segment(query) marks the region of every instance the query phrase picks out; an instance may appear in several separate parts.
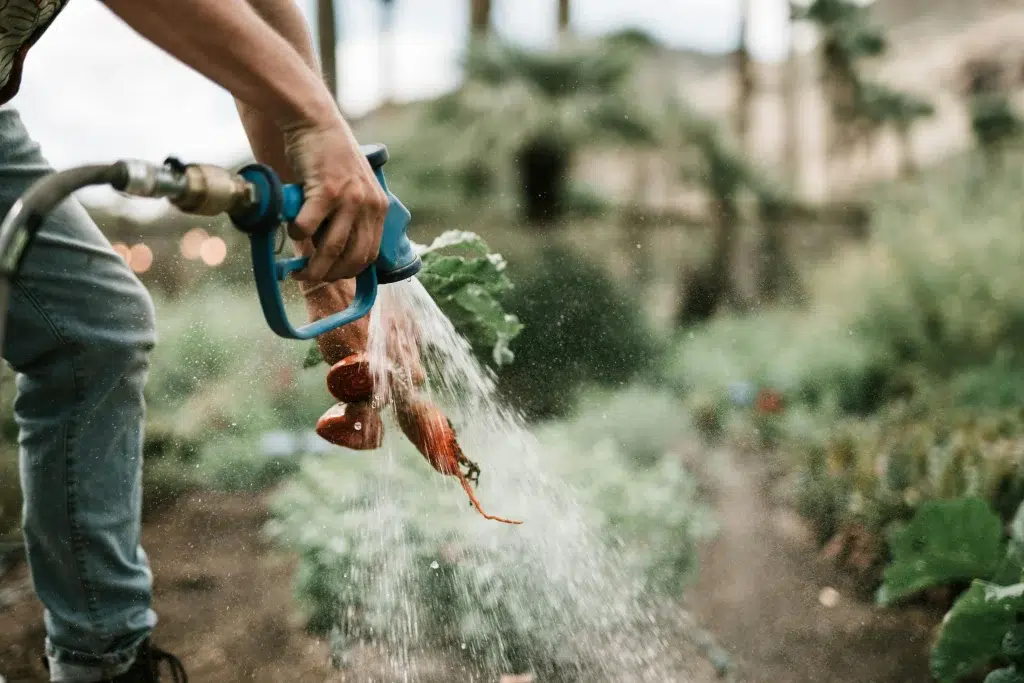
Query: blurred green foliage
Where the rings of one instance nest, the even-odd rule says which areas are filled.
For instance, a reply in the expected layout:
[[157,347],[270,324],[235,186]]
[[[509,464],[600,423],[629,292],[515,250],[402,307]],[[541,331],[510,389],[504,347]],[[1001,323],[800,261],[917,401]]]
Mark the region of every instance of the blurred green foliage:
[[750,316],[721,317],[688,331],[667,362],[666,379],[690,400],[693,412],[712,427],[729,428],[729,388],[741,383],[774,389],[786,398],[786,411],[777,419],[784,448],[803,474],[799,497],[803,509],[817,521],[824,539],[852,521],[880,530],[893,520],[908,518],[922,501],[972,495],[983,498],[1007,519],[1024,496],[1016,445],[1024,431],[1018,408],[1024,400],[1024,358],[1019,341],[1024,333],[1024,277],[1019,266],[1024,255],[1024,237],[1019,229],[1024,175],[1011,166],[987,179],[980,193],[971,188],[969,162],[962,159],[915,181],[878,191],[874,237],[865,244],[848,248],[807,275],[811,298],[806,308],[766,310]]
[[[512,530],[482,519],[464,503],[456,486],[428,474],[429,466],[405,441],[350,458],[305,462],[302,473],[276,496],[271,534],[299,552],[302,561],[295,588],[313,631],[335,630],[341,660],[346,647],[360,640],[447,649],[483,663],[489,674],[530,671],[550,672],[572,654],[570,627],[598,623],[608,599],[627,600],[634,590],[651,598],[677,596],[695,569],[695,542],[714,530],[707,512],[696,499],[694,483],[671,450],[686,429],[678,418],[681,407],[673,396],[639,385],[624,392],[589,396],[578,417],[536,430],[538,463],[529,465],[514,433],[496,441],[490,434],[487,457],[480,461],[494,483],[481,485],[480,495],[486,509],[513,514],[524,505],[536,506],[525,525]],[[615,565],[623,576],[604,577],[600,557],[610,547],[625,548]],[[579,593],[592,581],[596,590],[614,592],[597,600]],[[573,536],[577,515],[582,515],[590,531]],[[547,545],[560,543],[557,562]],[[613,588],[599,581],[616,581]]]
[[472,43],[464,60],[465,80],[457,90],[430,103],[409,118],[404,134],[392,129],[394,153],[391,165],[405,202],[417,216],[463,216],[476,211],[518,216],[531,223],[546,223],[573,216],[600,213],[607,207],[600,197],[575,186],[570,176],[578,149],[623,141],[637,146],[657,143],[659,122],[650,107],[638,106],[638,96],[631,88],[634,71],[651,49],[623,34],[601,41],[591,41],[558,51],[529,50],[492,40]]
[[929,669],[936,680],[945,683],[974,679],[981,672],[988,670],[985,682],[1015,683],[1020,680],[1024,666],[1024,598],[1024,583],[1020,583],[1024,561],[1024,506],[1018,509],[1009,526],[981,499],[968,496],[924,503],[909,521],[893,525],[887,533],[893,559],[885,570],[883,582],[875,597],[880,604],[888,605],[916,596],[927,589],[950,586],[967,586],[966,590],[958,595],[944,618],[932,646]]
[[599,265],[564,247],[549,245],[538,254],[535,262],[516,271],[513,276],[516,284],[507,297],[507,307],[525,327],[516,339],[517,361],[499,373],[499,387],[532,419],[544,419],[567,415],[574,406],[580,389],[589,385],[608,387],[622,386],[638,377],[643,377],[653,369],[663,349],[661,342],[645,317],[639,293],[617,282]]

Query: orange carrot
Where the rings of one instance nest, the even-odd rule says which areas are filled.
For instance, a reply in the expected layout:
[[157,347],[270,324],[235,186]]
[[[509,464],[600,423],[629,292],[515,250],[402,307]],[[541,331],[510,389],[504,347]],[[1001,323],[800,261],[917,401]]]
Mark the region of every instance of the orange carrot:
[[337,403],[320,417],[316,426],[316,433],[330,443],[354,450],[372,450],[380,447],[383,440],[383,423],[379,414],[368,401],[354,403]]
[[[438,407],[414,395],[427,378],[419,354],[419,332],[414,320],[405,312],[392,314],[385,322],[387,331],[387,354],[392,365],[388,372],[389,386],[383,395],[386,403],[394,396],[397,419],[403,431],[438,473],[457,477],[475,509],[486,519],[511,524],[522,522],[489,515],[483,510],[470,485],[479,481],[480,468],[462,453],[453,426]],[[369,315],[359,320],[318,337],[317,342],[324,360],[332,366],[326,378],[328,392],[339,401],[318,420],[316,430],[321,437],[334,444],[355,450],[368,450],[381,447],[384,426],[379,413],[381,405],[375,405],[375,387],[365,352],[368,346]],[[354,296],[354,281],[346,280],[312,290],[305,297],[309,320],[316,320],[346,308]]]
[[327,375],[326,380],[328,390],[336,400],[346,403],[362,401],[372,399],[374,392],[373,379],[368,358],[362,353],[356,353],[344,358],[333,365]]
[[480,468],[463,454],[457,440],[455,431],[450,421],[437,406],[423,399],[404,396],[396,406],[396,415],[402,431],[424,456],[435,470],[445,475],[457,477],[475,509],[486,519],[511,524],[521,524],[521,522],[491,515],[483,510],[470,485],[479,481]]
[[[325,362],[332,365],[346,357],[366,349],[368,344],[369,328],[369,316],[365,316],[349,324],[333,330],[317,337],[316,342]],[[345,309],[353,300],[355,292],[355,280],[340,280],[326,285],[310,288],[304,297],[308,320],[315,321]]]

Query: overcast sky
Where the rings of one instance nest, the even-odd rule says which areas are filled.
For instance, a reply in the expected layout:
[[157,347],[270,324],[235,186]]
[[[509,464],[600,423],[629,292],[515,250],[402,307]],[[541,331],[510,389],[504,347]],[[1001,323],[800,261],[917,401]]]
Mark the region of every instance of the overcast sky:
[[[57,167],[129,157],[158,161],[173,153],[187,160],[230,164],[246,154],[248,147],[230,97],[221,89],[140,38],[96,0],[74,0],[28,55],[22,90],[13,102],[50,162]],[[737,37],[737,0],[573,0],[574,30],[586,34],[598,34],[630,25],[644,28],[669,45],[714,52],[731,49]],[[397,0],[395,40],[402,47],[394,53],[396,99],[430,96],[456,84],[458,52],[465,42],[468,0]],[[348,112],[361,113],[374,106],[380,95],[377,77],[379,4],[377,0],[338,0],[342,104]],[[524,44],[543,46],[555,37],[555,0],[495,0],[495,22],[500,35]],[[755,0],[752,50],[763,59],[775,59],[783,50],[785,0]],[[308,18],[312,18],[314,0],[299,0]]]

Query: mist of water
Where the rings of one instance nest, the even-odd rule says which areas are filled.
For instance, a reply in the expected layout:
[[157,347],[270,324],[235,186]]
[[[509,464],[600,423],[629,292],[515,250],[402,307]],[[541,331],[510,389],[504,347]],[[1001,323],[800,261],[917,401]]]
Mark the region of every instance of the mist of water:
[[[428,380],[422,392],[446,410],[457,430],[462,450],[483,469],[477,493],[486,512],[523,521],[520,527],[481,519],[467,504],[459,563],[476,563],[490,592],[482,593],[479,586],[452,581],[449,599],[468,603],[498,594],[504,602],[500,609],[478,611],[488,623],[477,624],[478,630],[493,630],[500,641],[504,618],[557,635],[533,646],[548,650],[543,658],[561,663],[561,671],[541,674],[537,681],[667,682],[691,680],[694,650],[684,640],[696,632],[680,608],[644,600],[642,581],[599,527],[594,511],[579,503],[573,483],[559,479],[545,463],[549,456],[519,415],[500,402],[494,374],[476,360],[469,344],[456,330],[416,279],[381,288],[371,317],[368,353],[379,393],[375,400],[385,403],[388,365],[403,337],[416,339]],[[390,645],[380,647],[388,662],[390,681],[419,681],[415,659],[429,629],[440,628],[418,613],[410,569],[418,559],[402,528],[404,491],[377,491],[372,510],[373,523],[366,527],[362,543],[380,544],[386,565],[374,576],[375,594],[388,602]],[[509,653],[479,663],[486,680],[495,681],[516,664],[515,644],[508,643]],[[398,467],[394,459],[409,455],[396,449],[401,432],[391,428],[384,443],[385,467]],[[439,496],[462,496],[449,477],[436,474]]]

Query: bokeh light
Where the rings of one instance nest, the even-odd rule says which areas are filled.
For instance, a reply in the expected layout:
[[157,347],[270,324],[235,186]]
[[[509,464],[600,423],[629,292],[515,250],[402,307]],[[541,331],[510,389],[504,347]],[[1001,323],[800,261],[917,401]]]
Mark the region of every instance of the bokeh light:
[[219,237],[211,237],[203,241],[200,247],[200,257],[205,264],[209,266],[218,266],[226,259],[227,247],[223,239]]
[[142,242],[134,245],[130,248],[128,262],[133,271],[140,274],[148,271],[152,265],[153,261],[153,253],[150,247]]
[[186,232],[183,236],[180,243],[180,251],[183,257],[190,260],[194,260],[200,257],[200,253],[202,245],[209,237],[208,233],[202,228],[197,227]]
[[113,249],[121,258],[130,263],[130,250],[128,246],[122,243],[118,242],[112,245]]

